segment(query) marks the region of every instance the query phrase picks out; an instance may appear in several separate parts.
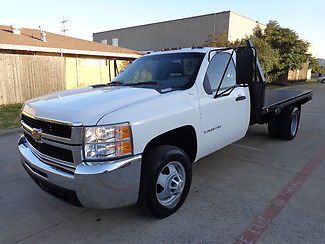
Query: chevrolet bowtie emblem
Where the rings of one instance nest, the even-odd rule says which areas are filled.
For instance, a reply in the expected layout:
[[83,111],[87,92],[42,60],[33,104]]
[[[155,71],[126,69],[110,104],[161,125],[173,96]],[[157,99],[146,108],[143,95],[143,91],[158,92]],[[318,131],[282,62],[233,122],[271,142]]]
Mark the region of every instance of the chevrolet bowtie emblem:
[[34,140],[38,142],[42,141],[41,140],[42,129],[41,131],[41,129],[33,128],[31,134]]

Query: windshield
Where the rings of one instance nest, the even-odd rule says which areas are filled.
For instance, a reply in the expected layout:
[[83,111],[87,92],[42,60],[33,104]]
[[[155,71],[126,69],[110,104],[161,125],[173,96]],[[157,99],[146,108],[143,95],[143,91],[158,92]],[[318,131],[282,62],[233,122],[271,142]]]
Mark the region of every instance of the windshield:
[[164,54],[144,56],[138,59],[131,64],[121,73],[114,79],[112,83],[131,86],[139,86],[157,89],[175,88],[184,89],[191,87],[194,83],[203,58],[205,54],[203,53],[175,53],[171,54]]

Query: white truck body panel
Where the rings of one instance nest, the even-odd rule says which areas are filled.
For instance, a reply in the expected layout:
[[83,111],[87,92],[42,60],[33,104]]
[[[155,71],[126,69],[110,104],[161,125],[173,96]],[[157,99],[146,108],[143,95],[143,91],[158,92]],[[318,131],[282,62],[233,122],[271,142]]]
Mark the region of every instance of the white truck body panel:
[[143,89],[127,87],[102,87],[98,88],[86,87],[84,88],[68,90],[40,97],[29,101],[25,103],[24,111],[33,116],[62,121],[81,123],[86,126],[89,125],[96,125],[99,119],[105,115],[129,105],[137,103],[142,101],[149,100],[155,97],[159,97],[160,95],[156,90],[150,89]]
[[[106,125],[124,122],[130,122],[133,136],[134,155],[142,153],[148,143],[156,137],[168,131],[184,126],[191,126],[195,129],[197,140],[197,155],[195,161],[243,137],[247,130],[249,124],[250,108],[249,92],[247,87],[238,87],[228,96],[214,98],[215,94],[209,95],[203,90],[203,81],[209,64],[207,54],[203,60],[194,85],[189,89],[181,91],[174,91],[162,94],[153,89],[130,87],[105,87],[95,88],[89,87],[59,92],[31,100],[25,103],[24,112],[33,116],[61,121],[66,121],[83,124],[85,126]],[[206,52],[212,49],[208,48],[203,50],[184,49],[180,50],[154,53],[148,55],[157,55],[163,53],[188,52]],[[247,99],[240,101],[235,101],[236,97],[244,94]]]
[[142,153],[148,143],[156,137],[170,130],[189,125],[193,126],[196,132],[201,131],[201,126],[199,106],[199,102],[197,98],[197,93],[195,85],[188,90],[182,91],[176,91],[159,96],[149,102],[142,102],[125,107],[103,117],[98,124],[101,125],[116,123],[123,121],[128,121],[131,123],[134,146],[134,154]]
[[227,96],[214,99],[213,96],[207,96],[201,97],[200,102],[202,121],[202,126],[201,137],[199,141],[201,145],[201,150],[197,153],[202,157],[211,153],[244,137],[249,125],[249,114],[250,106],[248,99],[240,101],[234,100],[239,96],[249,96],[248,88],[238,87],[233,90],[231,94]]

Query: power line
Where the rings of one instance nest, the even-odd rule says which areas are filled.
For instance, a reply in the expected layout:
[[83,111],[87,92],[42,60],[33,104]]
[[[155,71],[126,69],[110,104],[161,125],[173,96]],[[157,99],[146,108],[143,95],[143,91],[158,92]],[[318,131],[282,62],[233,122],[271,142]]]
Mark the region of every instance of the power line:
[[69,30],[66,28],[66,22],[68,22],[68,19],[65,19],[63,15],[63,19],[60,23],[62,24],[62,28],[61,31],[65,37],[67,31]]

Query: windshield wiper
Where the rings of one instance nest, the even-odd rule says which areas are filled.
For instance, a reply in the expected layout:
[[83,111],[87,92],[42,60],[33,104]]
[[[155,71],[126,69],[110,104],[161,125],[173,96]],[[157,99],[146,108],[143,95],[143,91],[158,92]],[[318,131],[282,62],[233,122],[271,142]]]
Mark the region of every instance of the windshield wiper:
[[160,83],[155,81],[148,81],[146,82],[142,82],[132,83],[126,84],[129,86],[144,85],[160,85]]
[[109,83],[107,83],[107,86],[123,86],[126,84],[122,81],[113,81]]

